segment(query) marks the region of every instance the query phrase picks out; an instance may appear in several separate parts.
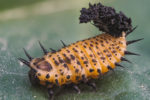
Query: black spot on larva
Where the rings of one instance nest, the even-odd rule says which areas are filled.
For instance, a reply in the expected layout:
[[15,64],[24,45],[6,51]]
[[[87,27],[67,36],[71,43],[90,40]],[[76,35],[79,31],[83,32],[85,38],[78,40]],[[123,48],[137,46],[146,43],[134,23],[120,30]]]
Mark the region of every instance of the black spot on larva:
[[68,76],[65,78],[70,79],[70,75],[66,75]]
[[88,64],[88,61],[84,61],[84,64]]
[[97,41],[98,41],[97,37],[96,40]]
[[69,50],[65,50],[69,53],[71,52]]
[[104,53],[106,53],[106,50],[103,50]]
[[50,76],[48,73],[46,76],[47,79],[51,77]]
[[111,54],[107,54],[107,57],[111,57]]
[[114,51],[113,49],[112,53],[116,53],[115,49]]
[[83,53],[83,51],[80,52]]
[[59,57],[58,59],[60,63],[61,63],[65,62]]
[[104,44],[101,44],[102,47],[104,47]]
[[101,43],[104,43],[102,42],[104,41],[100,40]]
[[91,47],[93,47],[93,44],[90,44]]
[[92,50],[90,46],[89,49],[90,50]]
[[107,67],[109,70],[113,70],[113,68],[112,67],[108,65]]
[[85,42],[86,45],[89,43]]
[[88,65],[85,66],[88,67]]
[[94,70],[95,69],[90,69],[89,72],[93,72]]
[[82,61],[84,58],[85,57],[81,57]]
[[119,49],[121,47],[118,46],[115,48]]
[[105,60],[105,57],[101,57],[102,60]]
[[37,63],[35,62],[32,64],[36,66]]
[[97,52],[98,55],[101,55],[99,54],[101,53]]
[[78,63],[76,64],[81,65],[79,61],[76,62]]
[[79,69],[76,69],[75,72],[78,73],[79,71]]
[[56,60],[54,61],[55,65],[57,65],[58,67],[59,64]]
[[66,54],[63,54],[64,57],[66,57]]
[[90,53],[90,57],[93,57],[92,53],[91,55]]
[[98,45],[98,42],[95,42],[96,45]]
[[64,72],[59,73],[63,76],[64,74]]
[[55,77],[58,77],[57,73],[56,75],[55,73]]
[[74,47],[73,50],[74,52],[78,52]]
[[94,60],[96,59],[92,59],[92,63],[93,61],[94,63],[98,61]]
[[83,47],[86,48],[85,44]]
[[60,73],[62,70],[63,69],[59,69]]
[[50,58],[52,55],[49,55]]
[[114,44],[111,45],[114,46]]
[[65,60],[66,63],[70,64],[71,62],[71,60],[66,56],[64,60]]
[[68,68],[68,65],[66,64],[63,65],[65,66],[63,67]]
[[101,73],[101,70],[99,69],[96,70],[98,71],[96,72]]
[[36,75],[41,76],[41,74],[39,73]]
[[72,60],[75,60],[75,56],[71,55],[70,55]]

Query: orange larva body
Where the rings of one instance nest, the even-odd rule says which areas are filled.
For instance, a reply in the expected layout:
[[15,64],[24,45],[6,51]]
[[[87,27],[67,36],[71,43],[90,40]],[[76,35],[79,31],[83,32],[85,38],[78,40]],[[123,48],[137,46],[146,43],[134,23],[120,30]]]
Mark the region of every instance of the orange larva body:
[[125,34],[123,31],[122,37],[115,38],[108,34],[103,33],[103,34],[81,41],[79,41],[68,46],[63,48],[60,50],[54,53],[48,53],[42,58],[43,59],[37,58],[41,60],[33,59],[30,63],[32,68],[33,68],[37,71],[36,75],[40,82],[40,84],[45,85],[51,87],[54,85],[61,86],[65,84],[73,83],[77,84],[81,81],[85,81],[91,79],[96,79],[102,75],[100,74],[104,74],[110,70],[108,69],[114,69],[115,67],[115,63],[119,63],[122,56],[123,58],[124,54],[125,50],[126,52],[126,43]]

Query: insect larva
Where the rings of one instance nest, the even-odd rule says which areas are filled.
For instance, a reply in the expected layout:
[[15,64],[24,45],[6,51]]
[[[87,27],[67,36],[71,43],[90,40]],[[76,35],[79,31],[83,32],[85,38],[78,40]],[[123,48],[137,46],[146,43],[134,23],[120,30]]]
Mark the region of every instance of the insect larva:
[[89,81],[92,79],[97,79],[110,70],[112,70],[117,66],[124,67],[119,63],[122,61],[126,61],[130,63],[131,62],[122,56],[127,55],[138,55],[138,54],[127,51],[127,46],[135,42],[142,40],[143,39],[139,39],[130,41],[126,41],[126,36],[130,34],[136,27],[132,29],[131,20],[131,19],[125,16],[122,12],[118,13],[116,13],[114,9],[111,7],[104,6],[100,3],[96,4],[93,4],[95,5],[90,4],[88,9],[84,8],[81,10],[80,23],[94,22],[93,23],[93,25],[99,28],[99,30],[105,32],[101,34],[81,41],[79,41],[68,46],[62,41],[61,41],[64,47],[57,51],[51,48],[50,47],[51,52],[49,52],[44,48],[40,42],[39,41],[40,46],[43,50],[44,56],[40,58],[33,58],[29,55],[25,49],[24,50],[24,51],[26,55],[29,59],[29,61],[24,60],[23,58],[19,58],[19,60],[25,64],[31,69],[29,72],[29,77],[32,84],[39,84],[47,87],[50,100],[53,98],[53,90],[54,86],[61,86],[69,84],[72,84],[72,86],[79,94],[80,92],[80,88],[79,90],[78,83],[83,82],[96,89],[96,87],[95,83]]

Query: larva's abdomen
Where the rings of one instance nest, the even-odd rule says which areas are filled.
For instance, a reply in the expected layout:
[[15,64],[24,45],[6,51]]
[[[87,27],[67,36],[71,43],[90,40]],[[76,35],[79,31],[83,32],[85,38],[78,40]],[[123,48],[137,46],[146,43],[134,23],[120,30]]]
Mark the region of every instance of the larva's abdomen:
[[75,42],[77,43],[72,44],[67,47],[63,48],[57,52],[55,53],[50,53],[46,56],[46,60],[52,65],[52,70],[47,74],[51,75],[51,78],[47,78],[47,81],[52,82],[55,84],[60,86],[64,84],[75,83],[77,83],[81,81],[87,81],[92,78],[96,78],[100,77],[100,75],[105,73],[109,71],[111,69],[115,68],[115,63],[121,62],[120,61],[121,57],[124,56],[124,52],[126,49],[126,41],[124,36],[119,38],[115,38],[107,34],[102,34],[95,37],[86,40]]

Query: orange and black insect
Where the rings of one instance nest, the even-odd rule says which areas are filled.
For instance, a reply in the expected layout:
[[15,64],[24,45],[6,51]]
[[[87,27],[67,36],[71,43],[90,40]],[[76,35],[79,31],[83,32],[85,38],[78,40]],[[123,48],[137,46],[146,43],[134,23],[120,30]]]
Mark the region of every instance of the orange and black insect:
[[80,94],[80,90],[78,86],[79,83],[83,82],[96,89],[96,84],[90,81],[92,79],[97,79],[107,72],[114,69],[117,66],[124,67],[119,63],[122,61],[126,61],[130,63],[131,62],[122,56],[127,55],[138,55],[138,54],[127,51],[127,46],[135,42],[142,40],[143,39],[139,39],[130,41],[126,41],[126,36],[130,34],[131,32],[135,30],[136,27],[132,29],[131,20],[131,19],[125,16],[122,12],[118,13],[111,7],[104,6],[100,3],[96,4],[93,4],[95,5],[89,4],[89,9],[83,8],[82,7],[80,18],[80,23],[85,23],[90,22],[99,29],[99,30],[104,32],[102,34],[68,45],[68,46],[62,41],[64,47],[57,51],[53,50],[52,48],[50,53],[44,48],[40,42],[39,43],[44,53],[44,56],[40,58],[33,58],[29,55],[25,49],[24,50],[24,51],[26,55],[29,59],[29,61],[24,60],[23,58],[19,58],[20,61],[27,65],[31,69],[29,72],[29,77],[32,84],[39,84],[47,87],[49,96],[50,96],[50,100],[53,98],[53,90],[54,86],[62,86],[71,84],[74,89]]

